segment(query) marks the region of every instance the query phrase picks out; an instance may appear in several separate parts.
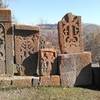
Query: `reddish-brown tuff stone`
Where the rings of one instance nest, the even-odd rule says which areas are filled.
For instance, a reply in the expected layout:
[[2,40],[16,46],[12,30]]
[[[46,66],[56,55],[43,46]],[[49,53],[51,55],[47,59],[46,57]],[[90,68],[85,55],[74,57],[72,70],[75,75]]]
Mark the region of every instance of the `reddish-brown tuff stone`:
[[59,44],[61,52],[62,53],[77,53],[82,51],[83,49],[83,47],[81,35],[82,30],[81,29],[81,18],[82,17],[73,15],[70,13],[66,14],[62,19],[62,20],[58,22],[58,39],[59,37],[58,41],[59,39]]
[[39,58],[39,66],[40,68],[39,69],[40,75],[49,75],[56,74],[57,69],[57,65],[56,58],[57,56],[56,51],[57,50],[53,49],[48,48],[50,49],[44,48],[46,49],[41,49],[39,52],[40,57]]
[[5,74],[12,75],[13,74],[13,70],[12,66],[13,62],[13,54],[12,45],[13,41],[12,28],[10,27],[12,27],[11,23],[12,25],[11,20],[11,10],[10,9],[2,8],[0,10],[0,74]]
[[51,85],[52,86],[60,86],[60,76],[58,75],[51,75],[50,79]]
[[15,37],[14,35],[15,39],[15,63],[17,64],[18,68],[18,69],[22,71],[24,75],[36,75],[37,73],[37,69],[38,57],[38,53],[37,53],[39,49],[39,28],[37,27],[28,26],[24,25],[15,25],[14,27],[14,31]]
[[32,87],[32,79],[35,77],[25,76],[16,76],[18,77],[15,76],[11,78],[11,82],[12,80],[11,84],[12,86],[19,87]]
[[39,85],[42,86],[60,86],[60,76],[58,75],[53,75],[49,76],[40,76],[40,78]]
[[40,78],[39,85],[42,86],[50,86],[50,76],[40,76]]

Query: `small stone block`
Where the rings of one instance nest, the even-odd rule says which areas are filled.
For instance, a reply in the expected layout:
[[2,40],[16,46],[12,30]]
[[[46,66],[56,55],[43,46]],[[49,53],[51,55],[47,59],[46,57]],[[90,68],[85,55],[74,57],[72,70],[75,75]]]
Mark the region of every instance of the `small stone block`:
[[51,78],[51,86],[60,86],[60,76],[58,75],[52,75]]
[[12,85],[18,87],[31,87],[32,85],[32,77],[24,76],[15,76],[17,77],[13,77],[12,81]]
[[7,87],[11,86],[11,78],[9,77],[0,77],[0,87]]
[[39,85],[42,86],[50,86],[50,76],[42,76],[40,77],[40,81]]

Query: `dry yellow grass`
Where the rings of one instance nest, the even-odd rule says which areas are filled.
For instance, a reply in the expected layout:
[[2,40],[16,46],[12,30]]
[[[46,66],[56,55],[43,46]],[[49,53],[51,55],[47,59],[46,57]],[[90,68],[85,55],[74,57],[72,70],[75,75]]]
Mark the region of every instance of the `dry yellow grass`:
[[24,89],[20,88],[21,89],[17,88],[9,88],[1,89],[0,92],[0,100],[100,100],[100,91],[91,90],[87,89],[79,88],[69,88],[53,87],[39,87],[35,88],[33,87],[31,88],[22,88]]

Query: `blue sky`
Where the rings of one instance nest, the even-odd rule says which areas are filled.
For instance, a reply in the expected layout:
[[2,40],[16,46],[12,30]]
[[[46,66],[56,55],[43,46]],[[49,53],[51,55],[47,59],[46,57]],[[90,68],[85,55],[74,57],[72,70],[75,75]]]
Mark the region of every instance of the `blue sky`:
[[74,14],[82,16],[82,22],[86,23],[90,23],[99,24],[100,26],[100,0],[7,0],[11,2],[8,3],[9,7],[10,8],[12,9],[12,13],[13,13],[16,19],[19,23],[34,24],[47,23],[47,24],[49,23],[54,24],[58,22],[66,13],[71,12]]

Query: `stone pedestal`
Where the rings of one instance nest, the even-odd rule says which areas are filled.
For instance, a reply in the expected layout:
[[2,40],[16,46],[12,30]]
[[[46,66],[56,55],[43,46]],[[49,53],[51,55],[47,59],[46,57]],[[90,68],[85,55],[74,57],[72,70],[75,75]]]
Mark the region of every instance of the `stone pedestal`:
[[62,86],[70,87],[77,86],[82,86],[91,85],[92,83],[92,72],[90,64],[91,66],[91,53],[89,52],[81,52],[83,53],[79,53],[65,54],[59,54],[58,57],[58,63],[60,71],[61,83]]

